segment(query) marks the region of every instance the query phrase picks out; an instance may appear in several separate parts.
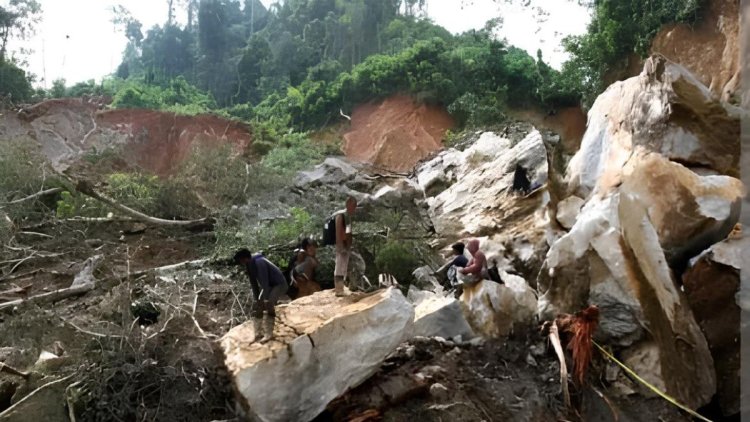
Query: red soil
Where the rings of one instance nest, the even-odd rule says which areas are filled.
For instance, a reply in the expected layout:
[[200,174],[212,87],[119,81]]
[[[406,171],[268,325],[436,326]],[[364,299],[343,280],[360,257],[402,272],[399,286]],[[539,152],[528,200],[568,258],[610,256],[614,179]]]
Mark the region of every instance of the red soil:
[[367,163],[393,171],[409,171],[421,160],[442,148],[442,139],[446,131],[454,127],[454,119],[443,109],[436,106],[416,103],[412,98],[402,95],[397,95],[381,101],[364,104],[356,107],[352,115],[351,130],[344,135],[344,153],[352,160]]
[[242,123],[231,121],[212,115],[184,116],[149,110],[113,110],[97,114],[97,121],[102,128],[108,128],[126,135],[130,141],[124,155],[132,158],[138,165],[158,174],[168,174],[179,164],[187,158],[195,145],[211,146],[232,145],[242,151],[251,143],[252,137],[250,128]]

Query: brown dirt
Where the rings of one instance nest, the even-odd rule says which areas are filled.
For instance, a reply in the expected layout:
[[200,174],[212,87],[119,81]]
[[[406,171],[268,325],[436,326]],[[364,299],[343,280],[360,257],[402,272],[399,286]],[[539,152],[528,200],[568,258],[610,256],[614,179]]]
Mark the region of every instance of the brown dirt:
[[559,135],[566,152],[572,154],[578,150],[587,126],[587,115],[580,106],[563,108],[550,115],[537,110],[527,110],[511,111],[511,113],[516,119],[530,122],[536,127],[540,129],[544,129],[552,131]]
[[397,95],[381,101],[368,103],[358,106],[352,113],[351,130],[345,134],[343,151],[352,160],[367,163],[393,171],[409,171],[421,160],[442,148],[442,139],[446,131],[454,127],[454,119],[443,109],[436,106],[418,103],[410,97],[403,95]]
[[235,146],[239,150],[243,150],[250,144],[252,137],[250,128],[239,122],[231,121],[212,115],[184,116],[149,110],[113,110],[99,113],[96,118],[101,126],[118,132],[127,136],[130,142],[127,152],[140,166],[157,174],[168,174],[180,163],[187,158],[193,145],[218,146],[227,144]]
[[245,151],[252,141],[252,130],[247,125],[212,115],[182,116],[173,113],[149,110],[103,110],[103,102],[80,98],[52,99],[26,108],[17,113],[7,112],[0,117],[0,134],[4,139],[33,138],[41,145],[42,151],[59,170],[63,170],[89,152],[106,150],[114,148],[122,151],[122,157],[131,164],[160,175],[168,175],[188,156],[192,148],[197,145],[215,146],[232,145],[240,152]]
[[[730,100],[741,87],[739,52],[740,43],[739,10],[739,0],[710,0],[703,19],[694,26],[686,24],[670,24],[663,27],[652,42],[651,53],[658,53],[685,67],[713,92],[724,101]],[[624,69],[613,69],[604,79],[610,83],[637,75],[643,68],[643,60],[636,55],[630,55]]]

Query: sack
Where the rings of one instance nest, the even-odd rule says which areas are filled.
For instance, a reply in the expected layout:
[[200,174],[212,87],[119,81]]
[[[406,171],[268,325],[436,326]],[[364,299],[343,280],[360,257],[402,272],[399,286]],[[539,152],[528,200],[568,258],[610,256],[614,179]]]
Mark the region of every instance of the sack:
[[338,214],[334,214],[325,222],[323,230],[323,246],[333,245],[337,244],[336,243],[336,230],[335,219]]
[[488,269],[488,274],[491,281],[501,284],[505,284],[500,276],[499,271],[497,267],[492,267]]
[[457,272],[457,268],[454,264],[448,268],[447,273],[447,277],[451,287],[454,287],[458,285]]

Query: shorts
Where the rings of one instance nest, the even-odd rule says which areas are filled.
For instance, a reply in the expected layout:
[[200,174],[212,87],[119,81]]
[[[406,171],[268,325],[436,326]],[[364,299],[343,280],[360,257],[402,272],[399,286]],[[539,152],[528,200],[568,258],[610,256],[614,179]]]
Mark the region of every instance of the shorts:
[[348,274],[348,266],[351,253],[350,249],[337,249],[336,252],[335,266],[334,275],[336,277],[342,277],[346,279]]

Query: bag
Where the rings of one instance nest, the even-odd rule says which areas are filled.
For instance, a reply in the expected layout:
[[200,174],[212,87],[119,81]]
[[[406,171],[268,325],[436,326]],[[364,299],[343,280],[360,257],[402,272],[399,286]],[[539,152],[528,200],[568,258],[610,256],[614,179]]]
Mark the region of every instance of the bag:
[[329,217],[327,221],[325,222],[323,230],[323,242],[322,242],[324,246],[335,245],[336,243],[336,228],[335,221],[338,213]]
[[500,276],[499,271],[497,267],[492,267],[488,269],[488,273],[490,280],[499,284],[505,284]]
[[299,252],[299,250],[295,250],[291,255],[288,261],[286,266],[283,271],[285,278],[287,282],[287,285],[291,285],[294,281],[292,276],[292,272],[296,265]]

